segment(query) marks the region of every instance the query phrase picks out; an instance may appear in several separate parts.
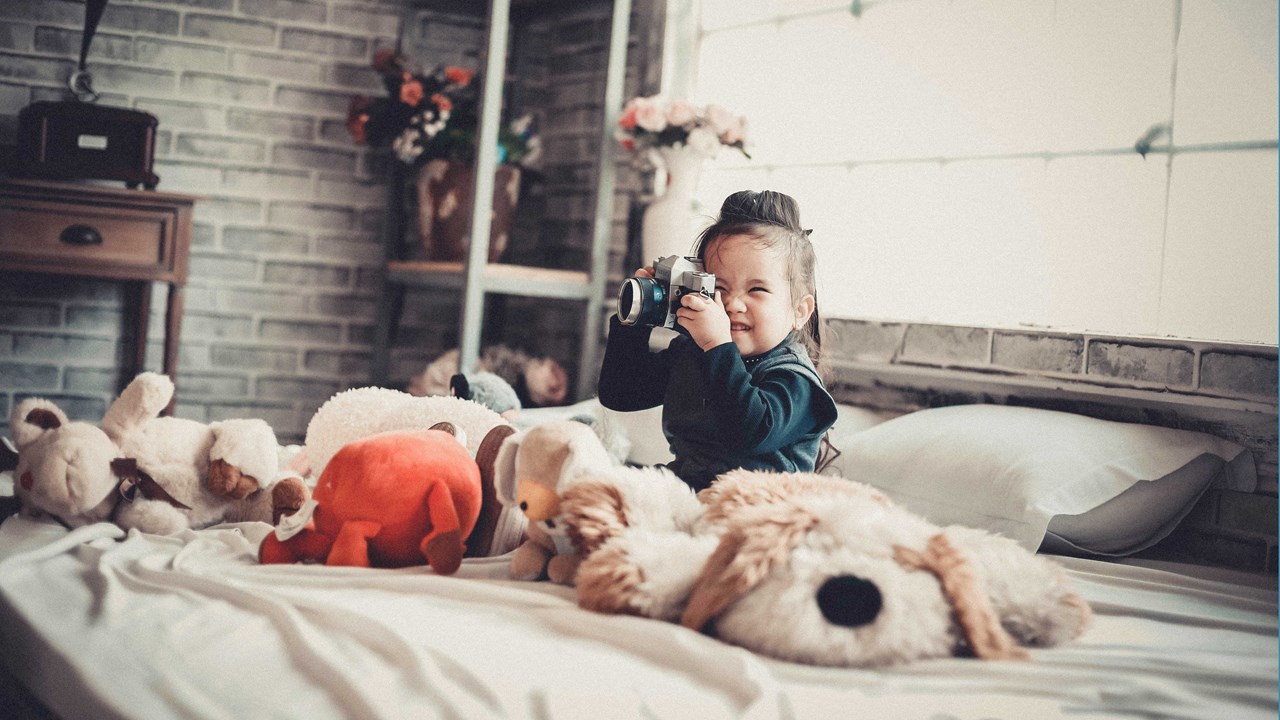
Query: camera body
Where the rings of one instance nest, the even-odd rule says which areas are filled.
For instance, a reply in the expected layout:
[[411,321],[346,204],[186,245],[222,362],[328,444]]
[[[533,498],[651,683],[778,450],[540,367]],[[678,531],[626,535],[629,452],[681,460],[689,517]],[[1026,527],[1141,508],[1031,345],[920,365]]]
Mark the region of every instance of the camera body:
[[703,262],[695,257],[672,255],[653,261],[654,278],[632,277],[624,281],[619,292],[619,321],[625,325],[640,325],[675,329],[677,321],[676,311],[681,307],[681,300],[685,294],[696,293],[714,300],[715,288],[715,275],[705,272]]

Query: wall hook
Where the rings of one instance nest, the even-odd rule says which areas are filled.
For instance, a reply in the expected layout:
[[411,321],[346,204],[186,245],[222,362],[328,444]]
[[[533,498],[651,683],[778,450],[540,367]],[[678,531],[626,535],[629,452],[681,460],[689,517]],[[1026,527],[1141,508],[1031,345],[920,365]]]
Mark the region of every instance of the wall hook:
[[1151,151],[1153,143],[1163,137],[1170,136],[1170,126],[1165,123],[1158,123],[1153,125],[1140,137],[1134,142],[1134,149],[1145,159],[1147,153]]

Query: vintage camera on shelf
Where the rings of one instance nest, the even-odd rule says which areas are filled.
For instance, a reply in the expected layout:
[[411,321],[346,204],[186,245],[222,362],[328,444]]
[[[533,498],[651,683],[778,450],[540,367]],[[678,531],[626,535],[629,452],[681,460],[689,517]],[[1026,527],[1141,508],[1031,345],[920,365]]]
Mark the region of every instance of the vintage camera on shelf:
[[704,271],[702,261],[697,258],[672,255],[653,261],[654,278],[632,277],[624,281],[619,292],[619,321],[625,325],[637,325],[675,329],[677,321],[676,311],[681,307],[681,300],[686,294],[695,293],[714,300],[715,286],[715,276]]

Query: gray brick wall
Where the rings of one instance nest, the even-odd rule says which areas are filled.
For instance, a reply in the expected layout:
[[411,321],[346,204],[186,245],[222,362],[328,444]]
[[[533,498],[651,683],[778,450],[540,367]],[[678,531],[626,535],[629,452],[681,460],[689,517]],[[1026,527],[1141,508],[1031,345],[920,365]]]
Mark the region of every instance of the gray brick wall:
[[[104,104],[133,107],[155,114],[160,121],[155,168],[162,190],[199,195],[179,367],[179,415],[205,421],[238,415],[267,418],[284,441],[299,441],[314,410],[336,391],[367,384],[381,241],[391,159],[353,144],[344,126],[349,96],[384,92],[368,63],[375,49],[392,45],[401,27],[403,0],[112,0],[90,51],[90,66]],[[531,188],[511,250],[512,260],[536,265],[585,267],[595,178],[591,141],[597,134],[611,3],[589,0],[521,19],[512,30],[512,63],[528,81],[513,90],[511,101],[541,118],[546,151],[545,177]],[[75,417],[97,420],[112,397],[122,352],[124,294],[117,283],[45,276],[22,277],[0,270],[0,428],[16,400],[36,393],[56,400]],[[13,143],[19,110],[34,100],[64,99],[65,82],[78,55],[85,6],[81,0],[6,0],[0,3],[0,144]],[[489,309],[489,336],[564,360],[574,373],[581,319],[573,307],[513,299]],[[449,291],[420,291],[409,296],[393,361],[393,383],[402,385],[434,355],[456,344],[457,297]],[[405,51],[424,68],[446,63],[477,68],[484,39],[483,3],[473,3],[475,15],[412,12]],[[147,366],[158,370],[164,291],[156,287]],[[633,12],[633,38],[651,42],[652,2],[639,1]],[[652,69],[632,69],[629,94],[654,91]],[[624,209],[634,201],[641,182],[621,183],[618,203]],[[626,241],[625,209],[615,233],[619,264]],[[636,52],[633,41],[632,63],[645,63],[650,51]]]

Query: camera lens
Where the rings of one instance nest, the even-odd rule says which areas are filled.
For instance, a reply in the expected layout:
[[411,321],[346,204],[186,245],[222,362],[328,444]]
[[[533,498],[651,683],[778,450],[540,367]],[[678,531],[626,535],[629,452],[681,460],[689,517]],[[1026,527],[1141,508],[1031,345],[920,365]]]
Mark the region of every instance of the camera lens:
[[[647,324],[652,325],[662,320],[663,313],[661,306],[666,294],[665,288],[651,278],[633,277],[624,281],[619,291],[619,321],[625,325]],[[653,319],[654,314],[658,314],[658,320]]]

